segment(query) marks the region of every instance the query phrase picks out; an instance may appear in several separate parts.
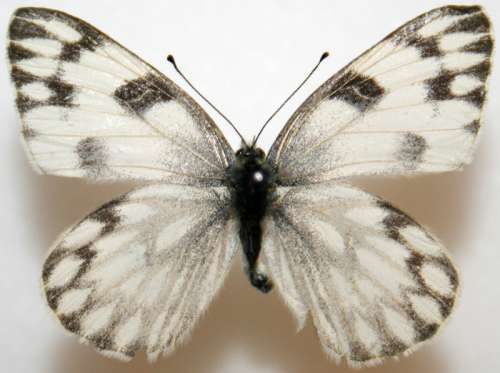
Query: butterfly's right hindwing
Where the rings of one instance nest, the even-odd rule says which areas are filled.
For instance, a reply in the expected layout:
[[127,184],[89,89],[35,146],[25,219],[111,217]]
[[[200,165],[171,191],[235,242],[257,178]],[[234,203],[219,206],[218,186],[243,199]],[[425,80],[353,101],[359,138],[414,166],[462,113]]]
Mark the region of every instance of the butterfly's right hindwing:
[[91,214],[60,237],[49,254],[43,268],[43,287],[48,304],[66,329],[80,336],[82,342],[89,344],[105,355],[126,360],[131,358],[139,348],[145,348],[149,359],[153,360],[162,354],[167,354],[189,336],[196,321],[205,310],[222,283],[238,245],[236,224],[230,217],[228,191],[224,188],[216,188],[164,185],[153,185],[135,190],[105,205]]
[[14,14],[9,27],[8,42],[8,55],[12,80],[15,87],[17,108],[23,125],[22,132],[27,152],[34,166],[40,173],[98,180],[136,179],[205,185],[220,185],[226,169],[233,157],[232,150],[214,123],[198,104],[170,80],[138,57],[86,22],[59,11],[40,8],[20,8]]

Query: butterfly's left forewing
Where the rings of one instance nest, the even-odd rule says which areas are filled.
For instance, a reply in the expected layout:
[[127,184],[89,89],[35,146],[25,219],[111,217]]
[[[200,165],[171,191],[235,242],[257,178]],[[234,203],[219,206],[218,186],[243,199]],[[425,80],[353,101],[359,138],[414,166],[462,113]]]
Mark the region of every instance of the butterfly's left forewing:
[[357,366],[373,365],[386,358],[410,353],[437,333],[452,311],[458,290],[458,275],[443,246],[412,219],[386,202],[351,186],[327,183],[278,189],[278,196],[264,224],[263,260],[286,303],[296,317],[301,328],[309,312],[326,353],[337,361],[344,356],[350,365]]
[[28,155],[37,171],[44,174],[84,178],[97,181],[112,181],[122,179],[146,180],[205,185],[221,185],[234,153],[212,120],[195,101],[169,79],[108,36],[82,20],[56,10],[40,8],[19,8],[14,14],[9,27],[8,55],[16,96],[16,104],[23,125],[22,134]]
[[150,361],[162,354],[167,354],[188,337],[197,321],[221,286],[238,246],[235,222],[230,216],[229,194],[225,188],[200,187],[167,185],[151,185],[131,192],[103,206],[72,227],[58,239],[49,254],[43,268],[43,287],[49,306],[66,329],[80,336],[82,342],[89,344],[105,355],[125,360],[130,359],[138,349],[144,348]]

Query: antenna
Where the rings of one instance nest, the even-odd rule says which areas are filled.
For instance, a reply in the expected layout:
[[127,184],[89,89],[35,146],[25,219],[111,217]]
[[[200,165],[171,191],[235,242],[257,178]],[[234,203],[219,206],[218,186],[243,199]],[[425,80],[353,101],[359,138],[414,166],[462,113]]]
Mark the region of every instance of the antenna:
[[232,122],[218,109],[201,93],[196,89],[193,85],[184,75],[180,70],[177,65],[173,55],[169,54],[166,59],[172,64],[176,71],[191,88],[208,104],[222,117],[225,119],[236,132],[241,139],[244,145],[248,147],[247,143],[246,142],[241,134]]
[[284,101],[272,114],[267,120],[261,128],[257,135],[254,139],[252,143],[252,147],[255,146],[258,139],[267,125],[274,117],[284,106],[297,92],[304,85],[317,69],[322,62],[329,56],[329,52],[325,51],[321,56],[318,62],[306,77],[299,85]]

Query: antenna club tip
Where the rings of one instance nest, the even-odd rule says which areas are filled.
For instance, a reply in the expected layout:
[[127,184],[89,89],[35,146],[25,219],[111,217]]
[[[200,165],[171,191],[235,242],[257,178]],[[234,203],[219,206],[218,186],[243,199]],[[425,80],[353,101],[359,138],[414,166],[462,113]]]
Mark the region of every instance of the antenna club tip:
[[321,55],[320,60],[320,62],[327,58],[328,56],[329,58],[330,53],[327,51],[326,51]]
[[169,54],[167,57],[167,61],[168,61],[174,65],[176,64],[175,61],[175,60],[172,54]]

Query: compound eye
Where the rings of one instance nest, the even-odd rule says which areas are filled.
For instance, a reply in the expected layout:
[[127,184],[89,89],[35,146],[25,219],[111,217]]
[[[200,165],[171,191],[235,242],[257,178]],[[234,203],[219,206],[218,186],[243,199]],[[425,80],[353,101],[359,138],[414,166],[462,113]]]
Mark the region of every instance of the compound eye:
[[241,156],[242,152],[242,149],[240,149],[236,151],[236,156]]
[[259,158],[263,158],[265,157],[265,153],[262,149],[258,148],[256,150],[257,155]]

